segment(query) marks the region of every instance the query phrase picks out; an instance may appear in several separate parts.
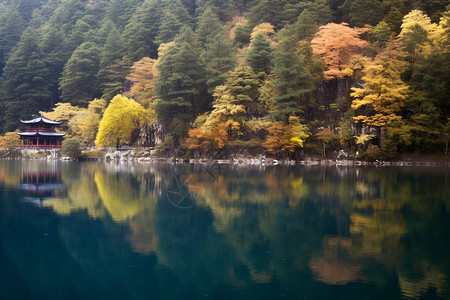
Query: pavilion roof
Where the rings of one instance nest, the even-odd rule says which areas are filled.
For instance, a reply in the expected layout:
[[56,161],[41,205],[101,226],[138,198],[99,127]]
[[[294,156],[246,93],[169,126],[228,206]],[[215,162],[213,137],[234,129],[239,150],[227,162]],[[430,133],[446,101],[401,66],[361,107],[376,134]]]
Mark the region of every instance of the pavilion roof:
[[53,125],[59,125],[64,121],[54,121],[44,117],[45,116],[40,115],[40,116],[34,119],[26,121],[21,120],[22,123],[25,124],[32,124],[43,123]]
[[15,133],[21,136],[37,136],[54,137],[61,137],[66,135],[66,133],[50,132],[49,132],[30,131],[26,132],[17,132]]

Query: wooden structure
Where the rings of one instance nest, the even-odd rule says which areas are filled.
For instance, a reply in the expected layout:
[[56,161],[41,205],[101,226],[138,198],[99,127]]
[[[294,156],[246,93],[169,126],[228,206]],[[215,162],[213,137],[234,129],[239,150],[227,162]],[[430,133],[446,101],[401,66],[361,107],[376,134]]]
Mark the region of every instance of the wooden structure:
[[38,149],[52,149],[63,148],[61,143],[62,137],[67,134],[56,132],[55,126],[61,125],[62,121],[54,121],[46,118],[41,115],[41,116],[31,120],[27,121],[21,121],[21,123],[27,125],[27,132],[16,132],[20,137],[22,141],[21,148]]

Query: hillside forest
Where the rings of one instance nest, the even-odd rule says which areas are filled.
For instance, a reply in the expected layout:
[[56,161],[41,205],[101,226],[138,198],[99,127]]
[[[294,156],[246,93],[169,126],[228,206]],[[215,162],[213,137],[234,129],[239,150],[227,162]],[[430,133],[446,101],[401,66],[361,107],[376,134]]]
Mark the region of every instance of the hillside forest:
[[156,147],[160,154],[190,157],[224,157],[236,154],[266,154],[280,158],[300,159],[306,155],[331,157],[341,148],[364,159],[395,159],[408,154],[447,154],[450,129],[450,6],[448,0],[0,0],[0,146],[11,146],[18,142],[14,131],[21,130],[20,122],[41,115],[66,122],[60,129],[86,146],[129,146]]

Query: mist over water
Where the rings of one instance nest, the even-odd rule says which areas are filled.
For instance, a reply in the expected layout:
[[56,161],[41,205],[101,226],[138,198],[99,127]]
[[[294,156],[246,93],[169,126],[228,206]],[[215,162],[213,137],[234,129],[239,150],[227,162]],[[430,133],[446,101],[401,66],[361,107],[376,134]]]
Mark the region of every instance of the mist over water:
[[450,215],[449,168],[303,167],[247,167],[157,164],[119,164],[31,161],[0,161],[0,299],[369,299],[450,299]]

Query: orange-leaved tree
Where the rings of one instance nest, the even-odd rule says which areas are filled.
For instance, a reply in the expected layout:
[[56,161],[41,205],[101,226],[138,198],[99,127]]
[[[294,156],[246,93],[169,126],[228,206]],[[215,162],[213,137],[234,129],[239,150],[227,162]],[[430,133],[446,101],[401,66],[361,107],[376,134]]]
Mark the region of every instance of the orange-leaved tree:
[[233,130],[237,130],[239,127],[239,123],[231,120],[227,120],[229,121],[216,123],[210,126],[205,126],[191,129],[188,133],[189,136],[185,140],[187,144],[189,149],[199,149],[205,151],[215,151],[223,148],[228,140],[228,131]]
[[155,66],[156,60],[148,57],[145,57],[140,60],[134,63],[132,67],[131,66],[131,71],[127,79],[133,82],[130,92],[131,96],[134,96],[139,103],[145,106],[152,100],[151,95],[154,88],[155,79],[157,76],[157,70]]
[[352,55],[358,54],[368,43],[359,37],[368,30],[364,28],[350,28],[347,23],[342,23],[338,24],[334,23],[329,23],[329,24],[321,26],[311,42],[312,47],[314,52],[322,57],[326,64],[326,69],[324,73],[326,79],[328,80],[343,77],[342,71]]
[[286,125],[280,122],[276,122],[268,128],[268,136],[266,140],[263,144],[267,151],[279,157],[289,157],[290,153],[295,152],[296,149],[303,147],[303,143],[310,135],[309,129],[304,125],[300,123],[299,117],[290,116],[289,119],[289,124]]

